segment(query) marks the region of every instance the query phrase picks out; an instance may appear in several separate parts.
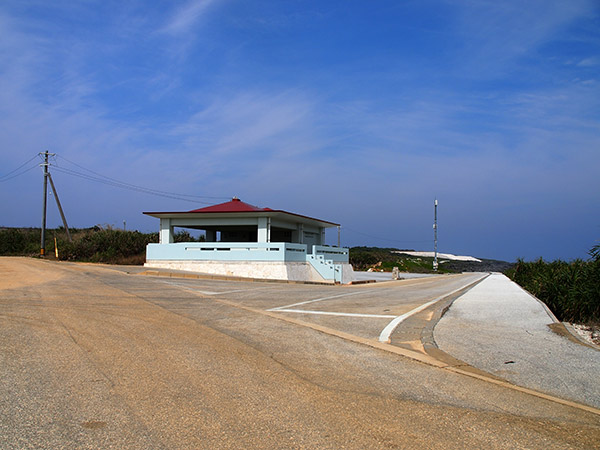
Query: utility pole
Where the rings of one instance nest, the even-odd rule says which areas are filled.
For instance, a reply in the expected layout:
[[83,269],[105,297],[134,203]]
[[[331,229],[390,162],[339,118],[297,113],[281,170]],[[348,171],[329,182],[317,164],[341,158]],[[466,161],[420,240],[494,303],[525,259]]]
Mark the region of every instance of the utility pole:
[[[43,153],[44,157],[43,170],[44,175],[43,186],[43,203],[42,220],[41,237],[41,241],[40,256],[45,256],[45,243],[46,221],[47,199],[47,192],[48,170],[48,161],[49,153],[47,150]],[[39,154],[42,155],[42,153]]]
[[52,191],[54,195],[61,217],[66,233],[69,242],[73,242],[72,241],[69,231],[68,225],[61,205],[51,174],[48,171],[47,175],[51,185]]
[[438,201],[436,198],[434,201],[434,223],[433,227],[434,231],[434,253],[433,270],[436,271],[438,270],[437,246],[437,211]]
[[41,165],[43,168],[44,179],[43,184],[43,201],[42,222],[41,235],[40,256],[44,257],[46,254],[45,244],[46,232],[47,201],[48,181],[50,181],[52,190],[63,222],[68,239],[71,241],[71,238],[65,216],[63,211],[51,176],[49,172],[49,156],[54,156],[54,153],[49,153],[47,150],[43,153],[38,153],[44,156],[44,161]]

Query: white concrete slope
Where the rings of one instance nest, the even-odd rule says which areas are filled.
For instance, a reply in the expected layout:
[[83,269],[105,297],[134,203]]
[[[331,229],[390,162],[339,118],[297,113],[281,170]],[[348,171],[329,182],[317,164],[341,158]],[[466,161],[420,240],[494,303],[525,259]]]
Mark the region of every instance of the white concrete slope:
[[551,331],[548,325],[554,323],[555,319],[542,303],[501,274],[493,274],[455,301],[434,329],[434,338],[440,349],[473,366],[503,378],[518,385],[600,408],[600,351],[576,343]]

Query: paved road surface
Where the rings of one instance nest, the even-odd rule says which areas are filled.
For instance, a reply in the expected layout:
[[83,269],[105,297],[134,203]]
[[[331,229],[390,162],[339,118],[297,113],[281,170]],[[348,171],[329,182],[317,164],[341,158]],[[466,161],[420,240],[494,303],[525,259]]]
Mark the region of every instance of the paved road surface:
[[493,274],[457,300],[435,328],[435,340],[441,349],[472,365],[517,384],[600,408],[600,351],[572,341],[552,331],[548,325],[554,324],[553,318],[544,305],[502,274]]
[[[480,448],[493,449],[565,449],[600,448],[600,416],[436,367],[364,344],[377,341],[381,331],[391,319],[371,316],[398,316],[474,280],[471,275],[348,287],[178,279],[126,274],[125,269],[0,257],[0,449],[44,448],[191,449],[246,448],[377,449],[385,448],[414,449]],[[391,343],[402,340],[393,332]],[[320,311],[347,315],[315,314]]]

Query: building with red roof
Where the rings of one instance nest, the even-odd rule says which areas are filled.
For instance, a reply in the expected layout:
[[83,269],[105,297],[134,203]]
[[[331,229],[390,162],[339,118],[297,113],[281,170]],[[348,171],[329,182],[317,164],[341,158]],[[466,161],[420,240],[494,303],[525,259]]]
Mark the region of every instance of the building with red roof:
[[[258,278],[335,282],[350,282],[352,269],[348,261],[348,249],[339,248],[339,230],[338,235],[338,247],[325,246],[325,229],[341,226],[336,223],[285,211],[258,207],[244,202],[235,197],[228,202],[188,211],[166,212],[143,212],[146,215],[160,219],[160,244],[148,244],[146,266],[153,267],[174,268],[216,274]],[[174,243],[174,227],[204,230],[206,242],[201,243]]]

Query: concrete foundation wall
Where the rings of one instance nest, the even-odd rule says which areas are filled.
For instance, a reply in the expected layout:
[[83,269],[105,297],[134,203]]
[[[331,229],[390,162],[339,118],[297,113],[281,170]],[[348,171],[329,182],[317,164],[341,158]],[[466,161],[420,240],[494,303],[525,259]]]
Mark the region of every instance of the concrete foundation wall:
[[348,263],[341,264],[342,266],[342,284],[347,284],[353,281],[354,281],[354,273],[352,265]]
[[[153,260],[148,260],[144,265],[145,267],[160,268],[176,270],[183,270],[216,275],[261,279],[266,279],[300,281],[333,282],[333,280],[324,280],[309,262],[287,262],[249,261],[243,262],[197,261]],[[346,274],[348,269],[344,267],[344,283],[347,280],[353,280],[351,274]],[[351,272],[352,268],[348,263],[343,266],[349,266]]]

